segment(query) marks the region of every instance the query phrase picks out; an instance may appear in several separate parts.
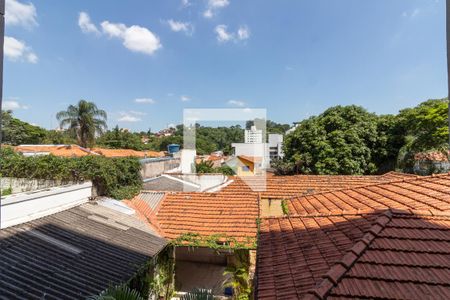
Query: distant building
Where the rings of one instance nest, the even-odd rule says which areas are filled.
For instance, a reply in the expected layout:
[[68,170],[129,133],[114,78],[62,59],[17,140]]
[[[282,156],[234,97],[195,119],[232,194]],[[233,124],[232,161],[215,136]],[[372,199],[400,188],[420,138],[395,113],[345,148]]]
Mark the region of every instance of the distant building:
[[283,158],[284,154],[282,149],[283,145],[283,135],[281,134],[269,134],[268,140],[269,146],[269,154],[270,160],[277,158]]
[[232,143],[232,147],[234,148],[234,156],[239,157],[237,156],[252,157],[261,157],[261,168],[267,168],[270,166],[269,145],[268,143]]
[[263,143],[263,131],[259,129],[256,129],[256,127],[252,125],[250,130],[245,130],[245,137],[244,142],[247,144],[256,144]]

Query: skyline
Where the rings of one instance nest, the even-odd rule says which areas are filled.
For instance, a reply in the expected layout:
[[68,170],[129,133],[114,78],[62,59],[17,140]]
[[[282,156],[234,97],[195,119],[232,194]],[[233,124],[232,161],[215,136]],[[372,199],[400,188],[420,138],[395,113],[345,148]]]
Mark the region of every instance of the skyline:
[[356,104],[376,113],[396,113],[399,109],[412,106],[430,98],[444,98],[447,92],[445,28],[445,1],[413,0],[364,2],[355,0],[327,1],[257,1],[210,0],[206,1],[169,1],[120,3],[80,1],[73,3],[37,0],[27,1],[7,0],[4,79],[4,108],[13,108],[15,116],[46,128],[54,128],[58,125],[54,114],[81,99],[92,101],[108,112],[108,124],[137,130],[160,129],[170,124],[181,124],[184,108],[267,108],[268,119],[281,123],[291,123],[321,112],[330,106]]

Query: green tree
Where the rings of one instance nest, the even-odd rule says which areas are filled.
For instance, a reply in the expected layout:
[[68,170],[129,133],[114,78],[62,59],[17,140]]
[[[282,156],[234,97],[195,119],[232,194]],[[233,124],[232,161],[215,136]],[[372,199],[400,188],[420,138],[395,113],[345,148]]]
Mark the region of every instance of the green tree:
[[67,126],[69,130],[77,140],[82,147],[87,147],[93,145],[96,133],[101,134],[107,127],[106,123],[107,115],[105,111],[98,108],[95,103],[84,100],[80,100],[77,105],[70,105],[67,110],[58,112],[56,116],[62,128]]
[[13,145],[26,144],[38,144],[42,142],[47,135],[47,131],[40,127],[29,124],[18,119],[13,117],[12,111],[2,111],[2,134],[2,143]]
[[378,134],[377,129],[377,115],[368,112],[362,107],[351,105],[353,106],[338,106],[330,108],[320,115],[316,117],[312,117],[301,122],[294,132],[286,136],[285,140],[284,149],[286,157],[303,173],[322,174],[368,174],[376,172],[376,166],[373,160],[372,151],[375,148]]
[[430,99],[413,108],[409,108],[401,110],[398,116],[399,121],[404,130],[406,135],[412,136],[409,147],[414,151],[424,151],[436,149],[446,149],[448,140],[448,99]]
[[121,129],[117,126],[114,129],[105,133],[97,139],[96,143],[107,148],[116,149],[126,149],[143,150],[144,146],[141,140],[140,134],[136,133],[132,133],[127,130]]

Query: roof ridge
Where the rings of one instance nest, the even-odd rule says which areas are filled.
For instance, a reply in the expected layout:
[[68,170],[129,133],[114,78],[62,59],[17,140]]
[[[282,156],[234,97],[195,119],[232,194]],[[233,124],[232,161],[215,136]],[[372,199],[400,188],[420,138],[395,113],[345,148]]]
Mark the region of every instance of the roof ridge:
[[419,176],[412,178],[406,178],[389,180],[385,182],[372,183],[370,184],[358,186],[348,188],[343,188],[326,191],[323,191],[315,193],[310,194],[298,195],[290,197],[286,197],[285,201],[286,200],[292,201],[292,200],[304,197],[321,195],[329,193],[333,193],[348,190],[357,190],[357,189],[383,185],[388,184],[417,181],[418,180],[422,180],[430,178],[441,177],[450,176],[450,173],[434,174],[426,176]]
[[377,218],[375,222],[359,241],[355,243],[351,249],[336,263],[331,267],[329,271],[325,274],[323,279],[312,289],[307,292],[305,299],[325,299],[328,295],[333,287],[339,283],[342,278],[351,268],[367,249],[373,241],[391,220],[393,213],[389,208]]
[[428,210],[408,209],[405,210],[392,208],[386,209],[356,209],[352,210],[338,209],[323,213],[316,213],[294,214],[290,214],[282,216],[269,216],[259,217],[263,220],[278,219],[300,218],[309,217],[323,217],[338,216],[355,215],[378,214],[382,214],[389,211],[394,215],[424,216],[445,217],[450,217],[450,210],[441,211],[433,209]]

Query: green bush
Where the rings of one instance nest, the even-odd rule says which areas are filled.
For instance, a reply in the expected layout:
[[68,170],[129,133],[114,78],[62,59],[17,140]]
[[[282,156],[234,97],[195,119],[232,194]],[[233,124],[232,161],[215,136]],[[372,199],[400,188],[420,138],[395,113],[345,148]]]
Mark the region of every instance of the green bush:
[[11,149],[5,148],[1,150],[0,165],[0,176],[5,177],[10,177],[40,179],[71,181],[78,181],[91,180],[97,189],[98,194],[112,197],[118,199],[130,198],[139,192],[142,186],[142,180],[140,174],[141,166],[137,158],[107,158],[100,156],[87,156],[79,158],[70,158],[58,157],[51,155],[28,157],[16,153]]

